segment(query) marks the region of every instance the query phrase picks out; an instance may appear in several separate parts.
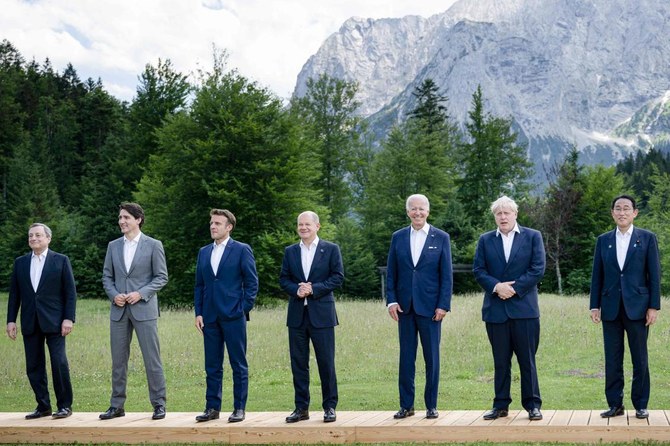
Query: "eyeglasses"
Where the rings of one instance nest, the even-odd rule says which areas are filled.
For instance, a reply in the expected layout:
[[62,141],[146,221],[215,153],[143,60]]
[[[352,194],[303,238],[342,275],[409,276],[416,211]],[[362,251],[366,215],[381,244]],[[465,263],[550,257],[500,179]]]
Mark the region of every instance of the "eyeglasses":
[[631,213],[634,209],[631,207],[616,207],[612,210],[617,213],[622,213],[626,214]]

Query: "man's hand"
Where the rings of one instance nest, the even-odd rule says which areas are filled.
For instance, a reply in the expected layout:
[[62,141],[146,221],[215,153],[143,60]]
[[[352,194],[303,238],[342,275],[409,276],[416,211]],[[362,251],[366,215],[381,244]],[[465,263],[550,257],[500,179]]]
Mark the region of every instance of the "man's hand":
[[440,321],[445,317],[447,313],[445,310],[438,308],[436,308],[435,313],[432,319],[435,321]]
[[6,332],[8,336],[11,340],[16,340],[17,332],[17,327],[16,323],[12,322],[8,322],[10,323],[7,323]]
[[114,303],[115,305],[120,307],[124,307],[126,303],[127,295],[125,294],[119,294],[114,297]]
[[195,321],[195,326],[198,331],[202,336],[203,333],[204,323],[203,318],[202,316],[196,316]]
[[300,298],[305,298],[308,296],[313,294],[312,285],[310,282],[302,282],[300,283],[299,284],[299,288],[297,292],[297,296]]
[[599,309],[592,309],[590,314],[592,322],[597,324],[600,323],[601,319],[601,310]]
[[65,337],[66,336],[72,332],[73,327],[73,323],[72,321],[68,319],[64,319],[61,325],[61,336]]
[[652,325],[656,322],[657,318],[657,314],[658,310],[652,308],[648,308],[646,314],[646,321],[645,325],[647,326],[651,326]]
[[137,303],[141,300],[141,296],[139,292],[135,291],[132,292],[127,294],[126,297],[126,302],[129,304],[133,305]]
[[390,316],[393,320],[397,322],[398,320],[398,313],[402,313],[403,312],[398,303],[395,304],[391,304],[388,308],[388,311]]
[[507,282],[501,282],[496,285],[495,291],[502,300],[508,299],[514,296],[516,292],[512,286],[516,282],[512,281]]

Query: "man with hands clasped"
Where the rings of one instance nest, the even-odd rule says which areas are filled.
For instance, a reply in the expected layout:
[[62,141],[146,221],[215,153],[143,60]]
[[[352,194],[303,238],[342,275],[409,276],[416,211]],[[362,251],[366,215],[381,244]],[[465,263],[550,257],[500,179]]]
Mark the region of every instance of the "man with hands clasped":
[[521,378],[521,404],[528,412],[530,421],[542,420],[541,403],[535,357],[539,345],[540,329],[540,317],[537,286],[545,271],[545,251],[541,232],[517,224],[518,206],[511,198],[504,196],[493,202],[490,208],[498,229],[484,233],[480,236],[475,252],[473,270],[475,278],[484,291],[482,315],[492,349],[494,364],[494,381],[495,395],[492,409],[484,414],[483,418],[489,420],[507,416],[511,397],[511,359],[513,354],[517,356]]

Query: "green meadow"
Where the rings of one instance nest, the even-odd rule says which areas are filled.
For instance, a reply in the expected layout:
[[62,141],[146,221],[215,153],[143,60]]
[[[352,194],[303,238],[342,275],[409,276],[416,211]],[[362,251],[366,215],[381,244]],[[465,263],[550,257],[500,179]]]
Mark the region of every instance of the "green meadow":
[[[587,298],[541,295],[541,340],[537,360],[543,409],[605,409],[604,388],[604,365],[601,326],[590,322]],[[397,376],[398,360],[397,327],[389,317],[382,301],[343,300],[337,303],[340,324],[336,329],[337,347],[336,358],[340,399],[337,410],[398,410]],[[482,410],[491,407],[493,371],[491,352],[480,313],[481,294],[454,296],[452,309],[442,326],[441,375],[438,410],[460,409]],[[284,411],[288,413],[293,409],[293,394],[285,322],[285,304],[281,301],[277,306],[254,308],[248,328],[248,353],[250,381],[247,411]],[[74,390],[74,411],[101,412],[109,406],[110,368],[108,302],[101,300],[80,300],[78,305],[75,329],[68,339],[68,351]],[[168,388],[167,410],[197,412],[204,408],[205,380],[202,339],[194,326],[194,317],[191,311],[162,311],[159,323],[161,347]],[[20,337],[14,342],[4,335],[0,341],[0,411],[31,411],[36,405],[25,374],[23,346]],[[650,331],[649,343],[652,387],[649,409],[669,409],[670,403],[670,321],[662,310],[658,322]],[[134,340],[129,368],[127,411],[150,411],[143,364],[138,344]],[[320,411],[321,399],[316,362],[312,362],[312,410]],[[230,366],[226,362],[224,371],[223,411],[232,409]],[[417,410],[423,409],[423,363],[420,351],[417,366]],[[520,409],[518,371],[513,359],[512,409]],[[626,356],[627,382],[625,404],[629,407],[630,361]],[[4,319],[6,312],[7,294],[1,294],[0,302]]]

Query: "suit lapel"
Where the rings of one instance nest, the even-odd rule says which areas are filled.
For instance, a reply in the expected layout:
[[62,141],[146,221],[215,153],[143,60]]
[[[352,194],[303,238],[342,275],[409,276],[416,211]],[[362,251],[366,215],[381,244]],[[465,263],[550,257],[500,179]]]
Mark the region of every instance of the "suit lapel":
[[617,256],[616,233],[616,228],[613,232],[612,230],[606,240],[606,251],[605,255],[607,261],[611,263],[620,271],[621,271],[618,261]]
[[320,239],[319,242],[316,247],[316,252],[315,252],[308,276],[305,280],[309,281],[309,278],[314,270],[315,266],[319,262],[320,262],[324,255],[325,251],[323,247],[323,243]]
[[498,255],[502,263],[505,264],[507,263],[505,258],[504,251],[503,243],[502,239],[502,235],[500,235],[496,232],[493,233],[492,242],[495,251]]
[[634,251],[637,247],[638,242],[639,234],[638,230],[634,226],[631,236],[623,266],[622,271],[625,270],[629,263],[629,261],[632,256]]
[[[138,262],[138,258],[146,248],[146,242],[145,238],[142,233],[138,241],[138,244],[129,269],[128,270],[128,274],[130,275]],[[122,256],[123,254],[123,243],[122,245]],[[125,243],[125,241],[122,242]],[[125,265],[125,259],[124,262]],[[123,255],[122,258],[123,260]]]
[[[434,246],[435,236],[435,231],[433,226],[431,225],[425,241],[425,243],[420,254],[419,258],[417,262],[417,267],[424,258],[430,246]],[[410,258],[411,256],[411,239],[410,241]]]
[[[515,256],[519,250],[521,245],[525,242],[526,234],[523,228],[519,226],[519,233],[514,234],[514,238],[510,252],[509,260],[506,263],[511,264]],[[503,257],[504,259],[504,252]],[[501,242],[502,244],[502,239]]]
[[[216,275],[217,277],[222,268],[226,260],[230,257],[231,251],[231,249],[235,249],[234,245],[235,241],[231,238],[230,238],[227,243],[225,247],[217,269]],[[213,245],[210,251],[210,260],[211,258],[211,252],[213,249]],[[210,265],[210,271],[211,269],[211,263]]]

